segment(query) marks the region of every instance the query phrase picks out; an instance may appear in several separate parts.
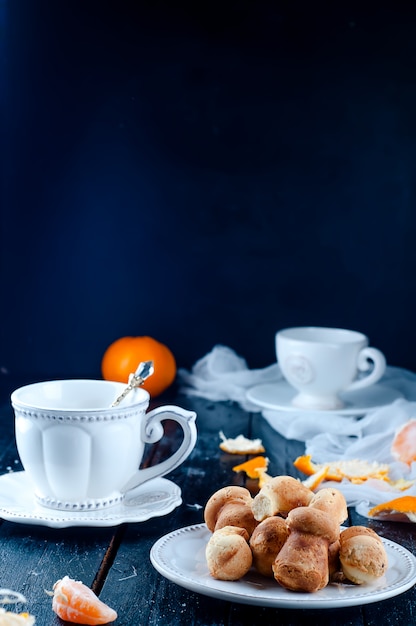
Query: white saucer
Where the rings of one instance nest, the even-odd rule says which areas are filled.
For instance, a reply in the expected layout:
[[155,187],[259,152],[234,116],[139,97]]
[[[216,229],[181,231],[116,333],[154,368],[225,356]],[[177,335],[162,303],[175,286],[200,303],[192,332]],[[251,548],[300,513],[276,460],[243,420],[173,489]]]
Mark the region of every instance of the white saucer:
[[222,581],[212,578],[209,573],[205,556],[205,548],[211,534],[204,523],[183,528],[168,534],[157,541],[152,548],[150,554],[151,561],[156,570],[171,581],[189,590],[212,597],[239,603],[280,608],[297,609],[329,609],[364,605],[396,596],[410,589],[416,583],[416,559],[407,549],[389,540],[382,539],[388,558],[388,568],[386,574],[371,585],[330,584],[316,593],[291,592],[278,585],[274,579],[263,577],[252,570],[239,581]]
[[284,380],[273,383],[263,384],[252,387],[247,392],[247,398],[256,405],[266,409],[296,412],[300,413],[305,412],[309,412],[325,414],[331,413],[339,415],[362,415],[366,413],[370,410],[376,409],[391,403],[397,399],[404,396],[397,390],[382,384],[375,384],[363,389],[340,394],[340,398],[344,401],[345,405],[343,408],[335,410],[319,410],[305,409],[297,407],[292,404],[292,401],[298,392]]
[[49,509],[40,505],[34,497],[31,483],[26,473],[22,471],[7,474],[0,476],[0,519],[26,524],[42,525],[54,528],[77,527],[103,527],[114,526],[128,522],[142,522],[152,518],[162,516],[171,512],[182,503],[181,490],[176,484],[164,478],[156,478],[137,488],[131,496],[122,503],[102,510],[83,512],[69,512]]

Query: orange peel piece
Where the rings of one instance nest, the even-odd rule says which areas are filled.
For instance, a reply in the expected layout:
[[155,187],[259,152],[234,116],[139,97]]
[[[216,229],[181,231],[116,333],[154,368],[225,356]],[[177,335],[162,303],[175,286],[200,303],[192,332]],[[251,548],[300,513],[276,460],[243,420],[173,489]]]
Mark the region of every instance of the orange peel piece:
[[325,464],[319,464],[313,463],[311,455],[303,455],[296,458],[293,464],[298,470],[302,472],[308,476],[311,476],[319,472],[324,468],[326,468],[326,472],[325,476],[326,480],[333,480],[339,483],[342,479],[338,471],[335,470],[329,463]]
[[231,454],[260,454],[265,452],[265,449],[260,439],[249,439],[241,434],[234,438],[227,438],[221,430],[219,434],[221,441],[219,445],[220,449]]
[[267,473],[266,469],[262,468],[257,468],[257,472],[259,476],[259,481],[258,485],[260,489],[269,481],[273,478],[272,476]]
[[375,517],[379,518],[386,517],[390,518],[395,517],[400,518],[400,516],[406,516],[411,522],[416,522],[416,496],[402,496],[374,506],[368,512],[369,517]]
[[263,469],[267,471],[269,461],[266,457],[262,456],[257,456],[253,458],[232,468],[233,471],[237,472],[241,471],[245,472],[248,477],[254,479],[259,479],[260,477],[259,470]]
[[2,608],[0,608],[0,624],[6,626],[35,626],[35,617],[26,612],[20,613],[9,612]]
[[303,485],[307,487],[313,491],[327,478],[329,467],[330,466],[326,465],[316,472],[312,474],[306,479],[302,481]]
[[[11,626],[34,626],[35,622],[35,617],[28,612],[27,611],[18,613],[8,611],[4,608],[0,606],[0,626]],[[26,603],[27,601],[25,597],[21,593],[5,588],[0,588],[0,603],[5,605],[9,604]]]
[[311,455],[303,455],[296,458],[293,464],[297,469],[307,475],[313,475],[317,470],[317,465],[313,463]]
[[355,484],[360,484],[371,478],[382,480],[389,482],[388,474],[389,470],[389,465],[357,459],[336,461],[323,464],[317,464],[312,462],[311,455],[304,455],[297,458],[293,464],[300,471],[309,476],[317,473],[326,468],[325,480],[332,481],[341,482],[344,478]]
[[400,478],[396,480],[389,480],[389,484],[394,488],[400,491],[404,491],[408,489],[412,486],[414,485],[414,480],[408,480],[404,478]]

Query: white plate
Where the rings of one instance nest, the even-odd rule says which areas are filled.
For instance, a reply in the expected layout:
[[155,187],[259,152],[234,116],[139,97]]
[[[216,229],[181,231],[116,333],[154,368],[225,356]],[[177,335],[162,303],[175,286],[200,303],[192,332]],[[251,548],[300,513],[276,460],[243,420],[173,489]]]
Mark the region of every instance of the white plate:
[[205,548],[211,534],[203,523],[183,528],[170,533],[158,540],[151,549],[150,557],[153,565],[163,576],[188,590],[216,598],[245,604],[294,609],[314,609],[348,607],[376,602],[401,594],[413,586],[416,581],[416,559],[408,550],[393,542],[383,539],[388,558],[389,565],[386,574],[372,585],[357,585],[331,584],[316,593],[291,592],[278,585],[276,581],[264,577],[252,571],[239,581],[219,581],[209,575],[205,557]]
[[341,415],[362,415],[372,410],[386,405],[404,396],[399,391],[385,385],[379,384],[375,384],[363,389],[340,394],[340,398],[345,402],[345,408],[334,410],[319,410],[305,409],[297,407],[292,404],[293,399],[298,392],[284,380],[279,382],[258,385],[251,388],[247,391],[247,398],[255,404],[263,408],[282,411],[288,411],[300,413],[309,412],[324,414],[331,413]]
[[32,486],[26,472],[22,471],[0,476],[0,518],[9,521],[47,526],[55,528],[88,526],[93,527],[103,527],[114,526],[128,522],[142,522],[152,518],[162,516],[169,513],[182,503],[181,492],[179,487],[165,478],[156,478],[146,483],[135,490],[133,495],[123,503],[101,510],[85,512],[68,512],[49,509],[40,505],[36,500],[33,494]]

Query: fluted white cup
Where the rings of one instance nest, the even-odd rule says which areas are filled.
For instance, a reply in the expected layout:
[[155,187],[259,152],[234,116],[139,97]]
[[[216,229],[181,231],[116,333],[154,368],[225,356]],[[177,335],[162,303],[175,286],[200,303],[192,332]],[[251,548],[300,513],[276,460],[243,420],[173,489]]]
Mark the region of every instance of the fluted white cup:
[[[340,392],[354,391],[371,385],[377,382],[385,372],[386,360],[382,352],[376,348],[370,347],[368,337],[360,332],[345,329],[321,327],[295,327],[284,329],[276,333],[276,354],[283,376],[298,392],[291,403],[300,408],[322,410],[335,410],[343,407],[344,403],[339,396]],[[358,376],[363,372],[369,372],[364,376]]]
[[[143,388],[137,388],[128,395],[118,407],[110,406],[126,386],[122,383],[100,380],[57,380],[31,384],[15,390],[10,397],[15,415],[15,432],[18,451],[23,466],[32,482],[36,497],[42,505],[59,510],[87,511],[111,506],[121,502],[130,491],[153,478],[167,474],[183,462],[188,457],[195,445],[197,436],[195,422],[196,414],[176,406],[163,406],[147,412],[150,396]],[[148,468],[140,469],[145,444],[158,442],[164,434],[162,422],[167,419],[175,420],[183,429],[183,440],[179,447],[168,459]]]

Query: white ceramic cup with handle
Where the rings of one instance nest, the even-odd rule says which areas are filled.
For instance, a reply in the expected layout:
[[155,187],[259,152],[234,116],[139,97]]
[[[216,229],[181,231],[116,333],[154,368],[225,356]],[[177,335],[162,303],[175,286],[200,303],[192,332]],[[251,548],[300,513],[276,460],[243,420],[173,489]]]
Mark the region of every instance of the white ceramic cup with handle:
[[[293,405],[306,409],[325,410],[334,410],[342,408],[344,404],[339,396],[341,392],[354,391],[371,385],[380,380],[386,369],[386,359],[381,351],[369,346],[368,337],[360,332],[339,328],[317,327],[295,327],[283,329],[276,333],[276,355],[283,375],[287,382],[299,392],[292,401]],[[368,372],[364,377],[359,375],[364,372]]]
[[[109,507],[122,502],[129,492],[152,478],[163,476],[184,462],[195,446],[197,435],[195,422],[196,414],[176,406],[162,406],[147,412],[150,396],[144,389],[138,388],[128,394],[118,407],[110,406],[125,388],[124,384],[110,381],[86,380],[58,380],[35,383],[21,387],[12,393],[11,400],[15,415],[15,432],[18,451],[23,466],[33,484],[34,492],[39,503],[50,508],[69,511],[89,511]],[[139,469],[146,444],[159,442],[164,433],[162,422],[167,419],[175,420],[183,430],[183,438],[179,448],[167,459],[149,468]]]

